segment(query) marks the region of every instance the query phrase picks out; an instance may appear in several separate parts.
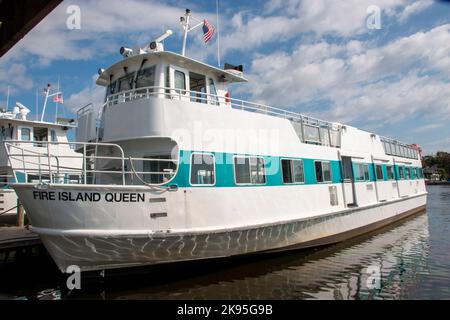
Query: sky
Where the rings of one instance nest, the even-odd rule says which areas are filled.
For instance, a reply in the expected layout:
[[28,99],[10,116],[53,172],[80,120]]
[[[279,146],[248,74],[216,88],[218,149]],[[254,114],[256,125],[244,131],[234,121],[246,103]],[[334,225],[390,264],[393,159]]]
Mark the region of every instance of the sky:
[[[232,97],[263,103],[331,121],[337,121],[409,143],[418,143],[426,154],[450,150],[450,2],[430,0],[231,0],[219,0],[220,61],[244,65],[245,76],[250,80],[245,84],[233,85],[230,89]],[[43,89],[49,82],[56,88],[58,81],[64,94],[65,106],[58,109],[58,115],[75,117],[76,110],[91,102],[100,106],[104,99],[104,88],[95,85],[98,68],[105,68],[121,59],[119,52],[121,46],[133,48],[143,47],[167,29],[174,30],[174,35],[165,41],[165,50],[181,52],[182,34],[179,19],[187,8],[191,9],[193,16],[199,19],[205,18],[217,27],[215,0],[170,0],[166,1],[146,0],[65,0],[0,60],[0,106],[6,106],[7,87],[10,88],[10,109],[17,100],[30,108],[36,116],[36,91],[39,92],[39,111],[43,103]],[[189,34],[187,56],[214,65],[218,64],[218,32],[206,46],[203,42],[201,30]],[[57,108],[51,105],[47,117],[54,117]]]

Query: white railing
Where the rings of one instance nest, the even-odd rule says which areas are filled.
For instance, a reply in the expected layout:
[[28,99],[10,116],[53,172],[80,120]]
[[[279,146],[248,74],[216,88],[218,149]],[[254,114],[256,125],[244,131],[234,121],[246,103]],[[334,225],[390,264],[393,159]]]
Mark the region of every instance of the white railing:
[[[300,125],[299,129],[294,127],[298,135],[302,142],[336,147],[340,147],[340,138],[341,126],[338,124],[310,117],[294,112],[261,104],[233,98],[229,98],[217,95],[194,91],[164,87],[153,86],[151,87],[139,88],[121,92],[108,96],[102,109],[110,107],[121,103],[153,97],[194,102],[208,104],[213,106],[228,107],[235,109],[283,118]],[[79,109],[79,115],[83,114],[90,105]]]
[[[21,172],[34,177],[40,182],[45,182],[61,184],[72,183],[70,180],[78,179],[78,184],[96,184],[101,181],[101,175],[106,174],[109,178],[114,177],[115,184],[126,185],[135,185],[133,177],[136,177],[138,182],[142,181],[147,185],[156,187],[168,182],[175,176],[178,165],[178,159],[168,159],[138,158],[126,157],[122,148],[118,144],[104,143],[70,142],[41,142],[47,147],[32,149],[34,142],[14,141],[9,141],[4,143],[9,161],[14,173],[14,178],[18,181],[17,173]],[[133,163],[138,161],[142,163],[142,168],[145,162],[152,163],[164,163],[173,164],[174,168],[161,171],[136,171]],[[98,149],[104,147],[108,147],[113,154],[115,150],[118,156],[112,156],[98,155]],[[77,152],[64,153],[51,149],[58,146],[69,146],[71,150],[76,148]],[[159,183],[146,182],[146,176],[156,176]],[[111,162],[119,166],[111,168],[102,168],[107,162]]]

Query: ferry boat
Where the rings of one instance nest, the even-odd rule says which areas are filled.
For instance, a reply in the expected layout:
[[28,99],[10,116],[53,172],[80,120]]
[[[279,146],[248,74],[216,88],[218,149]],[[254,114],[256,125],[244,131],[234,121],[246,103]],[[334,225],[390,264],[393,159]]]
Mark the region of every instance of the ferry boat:
[[[98,112],[92,104],[78,111],[77,150],[82,159],[81,180],[79,184],[67,184],[64,180],[12,183],[30,217],[33,231],[39,234],[45,246],[63,273],[73,266],[88,271],[273,252],[319,246],[339,242],[381,227],[424,210],[427,196],[422,172],[420,151],[418,147],[339,123],[320,120],[286,110],[233,98],[228,91],[229,85],[246,82],[242,68],[227,64],[223,69],[186,57],[184,40],[182,54],[165,51],[162,41],[173,33],[169,31],[137,52],[121,47],[122,59],[106,69],[100,69],[97,84],[106,88],[105,102]],[[185,41],[194,19],[188,10],[182,20]],[[62,173],[66,171],[56,163],[51,163],[50,170]]]
[[[48,86],[45,90],[45,100],[43,112],[40,119],[32,119],[28,117],[30,110],[18,101],[11,112],[6,109],[0,109],[0,224],[11,224],[16,216],[19,205],[16,193],[10,186],[11,183],[32,183],[36,181],[48,179],[48,171],[43,168],[49,164],[44,162],[48,157],[42,158],[42,151],[52,150],[67,156],[73,156],[76,152],[69,147],[67,134],[71,130],[76,128],[75,121],[71,119],[57,117],[51,122],[45,121],[45,111],[49,98],[61,99],[63,93],[54,90]],[[59,165],[81,167],[81,160],[70,160],[66,158]],[[67,176],[66,179],[71,179],[73,183],[78,180],[80,176]],[[54,157],[51,162],[58,161]],[[41,161],[41,165],[39,169],[39,161]]]

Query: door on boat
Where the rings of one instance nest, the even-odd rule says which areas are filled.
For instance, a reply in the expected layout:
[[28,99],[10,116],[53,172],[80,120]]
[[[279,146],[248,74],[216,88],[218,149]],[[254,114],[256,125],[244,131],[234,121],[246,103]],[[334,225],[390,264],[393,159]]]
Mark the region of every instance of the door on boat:
[[355,188],[354,184],[355,182],[352,163],[352,158],[350,157],[342,156],[341,160],[342,166],[343,189],[344,193],[345,201],[347,207],[352,207],[356,206]]
[[185,101],[190,101],[189,86],[189,78],[188,80],[189,71],[185,69],[171,65],[168,67],[167,74],[170,76],[166,80],[166,87],[167,85],[171,88],[170,93],[172,99],[177,99]]

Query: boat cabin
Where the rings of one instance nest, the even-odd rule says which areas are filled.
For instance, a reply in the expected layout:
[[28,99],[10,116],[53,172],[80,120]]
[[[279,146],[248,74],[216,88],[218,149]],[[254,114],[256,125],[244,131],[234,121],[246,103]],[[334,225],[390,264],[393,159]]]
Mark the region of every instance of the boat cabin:
[[150,52],[129,57],[115,64],[108,69],[99,71],[100,75],[96,84],[106,87],[105,102],[117,103],[119,98],[128,99],[137,99],[147,94],[161,94],[166,98],[174,99],[177,95],[181,100],[214,105],[226,105],[227,91],[227,84],[247,81],[243,76],[241,71],[231,69],[227,70],[220,69],[181,55],[172,52],[163,51],[159,52]]

